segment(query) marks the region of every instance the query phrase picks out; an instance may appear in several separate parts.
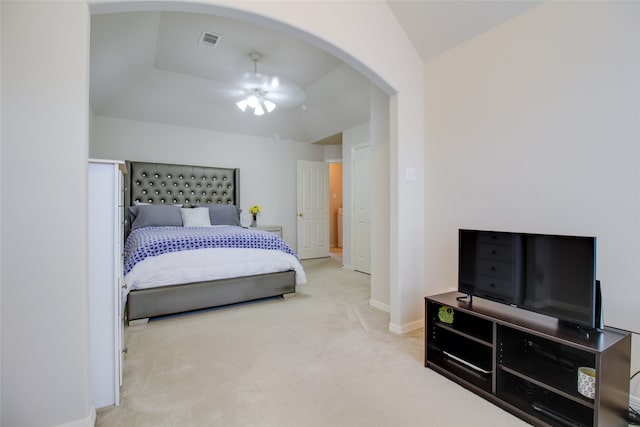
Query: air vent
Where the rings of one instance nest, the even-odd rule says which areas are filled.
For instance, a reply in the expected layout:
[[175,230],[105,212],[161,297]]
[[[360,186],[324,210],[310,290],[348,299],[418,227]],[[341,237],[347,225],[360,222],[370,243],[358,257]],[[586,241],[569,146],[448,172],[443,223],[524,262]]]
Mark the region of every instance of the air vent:
[[207,31],[203,31],[200,38],[199,44],[205,46],[209,47],[214,48],[216,47],[221,37],[220,35]]

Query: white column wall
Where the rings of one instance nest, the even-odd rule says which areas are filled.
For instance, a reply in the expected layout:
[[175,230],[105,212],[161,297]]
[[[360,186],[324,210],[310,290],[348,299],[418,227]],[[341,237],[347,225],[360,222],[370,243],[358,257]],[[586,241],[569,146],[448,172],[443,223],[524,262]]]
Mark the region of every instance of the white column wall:
[[[376,87],[371,85],[370,95],[371,103],[370,139],[372,144],[372,180],[371,184],[372,222],[371,248],[373,260],[389,259],[389,249],[390,233],[389,218],[390,209],[389,202],[389,193],[390,189],[389,174],[390,167],[389,162],[389,97]],[[370,301],[371,305],[388,311],[390,304],[390,289],[389,264],[381,262],[372,263]]]
[[18,2],[2,1],[1,113],[2,128],[1,161],[1,339],[1,426],[37,426],[62,425],[76,421],[78,426],[93,425],[95,410],[91,403],[88,331],[87,244],[87,164],[89,69],[89,11],[85,2]]

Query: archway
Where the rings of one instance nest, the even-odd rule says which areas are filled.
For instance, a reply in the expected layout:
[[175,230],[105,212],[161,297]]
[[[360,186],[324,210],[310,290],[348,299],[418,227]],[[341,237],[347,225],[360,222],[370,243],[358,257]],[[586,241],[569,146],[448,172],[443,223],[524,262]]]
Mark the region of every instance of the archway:
[[[250,3],[242,2],[232,6],[198,2],[122,2],[98,1],[89,3],[93,14],[133,11],[166,10],[202,13],[228,17],[272,28],[321,48],[339,58],[360,72],[389,96],[393,97],[390,110],[391,122],[397,125],[391,126],[388,186],[389,194],[381,195],[387,200],[390,222],[377,226],[389,230],[389,240],[386,244],[390,249],[390,257],[383,259],[373,259],[374,265],[383,265],[384,277],[372,277],[373,281],[382,281],[389,291],[390,330],[401,333],[421,326],[422,310],[417,302],[421,295],[423,272],[416,267],[422,265],[423,243],[413,238],[402,239],[403,234],[412,237],[424,228],[421,219],[423,193],[421,184],[417,185],[417,192],[407,192],[401,179],[400,164],[405,157],[421,171],[422,157],[421,137],[422,133],[422,95],[420,90],[422,83],[419,78],[412,86],[411,96],[418,99],[417,108],[407,108],[420,119],[411,120],[411,127],[418,127],[420,137],[412,140],[412,145],[418,148],[419,155],[406,154],[400,149],[397,123],[408,121],[398,114],[399,97],[393,87],[411,81],[401,77],[395,85],[384,79],[347,47],[342,47],[339,37],[334,37],[335,27],[327,36],[325,27],[317,27],[317,19],[310,19],[311,27],[308,22],[299,22],[309,15],[307,6],[296,3],[283,4],[267,2]],[[406,214],[401,206],[406,198],[413,207],[409,210],[418,213],[400,221]],[[343,5],[347,10],[342,16],[346,19],[360,7],[347,2]],[[420,71],[422,63],[417,62],[415,70]],[[412,293],[416,296],[415,300],[405,298]],[[414,248],[404,248],[409,241]],[[353,34],[350,30],[348,40],[352,39]],[[359,20],[352,20],[351,25],[355,25]],[[333,14],[336,8],[329,8]],[[409,255],[403,256],[403,251]]]

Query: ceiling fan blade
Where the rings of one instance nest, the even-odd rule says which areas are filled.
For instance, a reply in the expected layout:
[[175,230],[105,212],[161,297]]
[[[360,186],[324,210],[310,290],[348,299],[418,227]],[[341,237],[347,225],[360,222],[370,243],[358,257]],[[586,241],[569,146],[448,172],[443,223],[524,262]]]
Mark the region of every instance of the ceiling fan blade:
[[270,92],[266,93],[265,98],[275,103],[282,109],[286,108],[290,108],[297,105],[303,103],[306,97],[305,93],[301,91],[302,92]]

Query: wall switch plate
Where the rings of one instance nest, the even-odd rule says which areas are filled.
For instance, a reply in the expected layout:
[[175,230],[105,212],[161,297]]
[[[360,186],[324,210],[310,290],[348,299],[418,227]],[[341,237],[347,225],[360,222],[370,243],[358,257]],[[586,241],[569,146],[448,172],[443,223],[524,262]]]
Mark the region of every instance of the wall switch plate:
[[407,181],[415,181],[417,180],[417,176],[416,169],[414,168],[406,168],[405,175],[406,182]]

